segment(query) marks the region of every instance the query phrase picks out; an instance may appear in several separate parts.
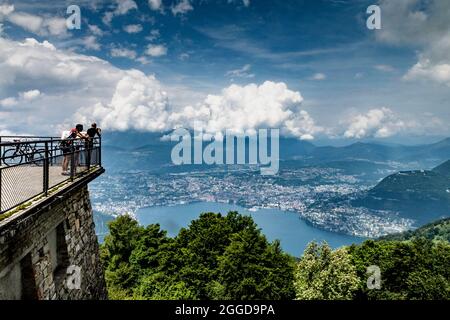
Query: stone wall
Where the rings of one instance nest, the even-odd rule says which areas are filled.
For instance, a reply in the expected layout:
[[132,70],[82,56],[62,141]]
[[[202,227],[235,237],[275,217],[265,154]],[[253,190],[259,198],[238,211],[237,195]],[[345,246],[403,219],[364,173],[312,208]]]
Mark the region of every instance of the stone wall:
[[0,299],[106,299],[107,295],[103,271],[99,256],[99,247],[95,231],[92,212],[87,185],[85,184],[65,195],[50,206],[27,215],[26,213],[16,213],[17,217],[7,222],[0,222]]

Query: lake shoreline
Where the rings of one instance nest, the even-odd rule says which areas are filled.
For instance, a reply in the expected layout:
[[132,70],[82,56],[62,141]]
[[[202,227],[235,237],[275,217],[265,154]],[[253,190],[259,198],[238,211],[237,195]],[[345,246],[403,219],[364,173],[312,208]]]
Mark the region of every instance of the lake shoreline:
[[207,212],[220,213],[224,215],[231,211],[236,211],[244,215],[251,216],[262,231],[265,234],[269,241],[280,240],[282,248],[287,252],[296,256],[303,252],[308,243],[315,241],[321,242],[326,241],[334,248],[363,242],[366,238],[362,238],[349,235],[341,234],[321,229],[313,226],[305,221],[298,213],[272,208],[259,209],[254,211],[235,204],[211,202],[195,202],[179,205],[141,208],[134,214],[140,224],[146,225],[159,223],[162,229],[167,231],[170,237],[176,236],[181,228],[187,227],[191,222],[199,217],[201,213]]

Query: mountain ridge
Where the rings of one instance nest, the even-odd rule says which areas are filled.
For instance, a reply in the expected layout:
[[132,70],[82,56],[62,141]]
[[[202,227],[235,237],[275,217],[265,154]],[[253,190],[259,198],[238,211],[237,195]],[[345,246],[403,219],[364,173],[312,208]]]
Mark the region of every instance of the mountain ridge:
[[[391,161],[406,162],[417,162],[422,167],[431,167],[450,158],[450,137],[431,144],[425,144],[413,146],[397,145],[389,145],[371,142],[357,142],[344,146],[317,146],[313,143],[309,141],[300,140],[293,138],[286,138],[282,137],[280,140],[280,160],[312,160],[316,162],[322,162],[340,160],[365,160],[383,162]],[[103,143],[104,146],[117,146],[132,151],[141,151],[152,148],[164,150],[175,144],[174,142],[162,140],[162,133],[128,132],[113,132],[105,136]],[[204,146],[209,143],[205,142]]]
[[400,171],[386,177],[361,197],[352,202],[356,205],[379,210],[389,210],[399,212],[405,217],[417,219],[423,223],[434,219],[438,219],[450,215],[450,161],[447,161],[431,170],[422,170]]

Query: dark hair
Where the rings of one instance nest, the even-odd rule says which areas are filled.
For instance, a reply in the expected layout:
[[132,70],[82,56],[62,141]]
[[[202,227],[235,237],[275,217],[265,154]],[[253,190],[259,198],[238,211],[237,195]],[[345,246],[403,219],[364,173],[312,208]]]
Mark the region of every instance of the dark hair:
[[84,127],[83,126],[82,124],[77,124],[76,127],[77,131],[82,132]]

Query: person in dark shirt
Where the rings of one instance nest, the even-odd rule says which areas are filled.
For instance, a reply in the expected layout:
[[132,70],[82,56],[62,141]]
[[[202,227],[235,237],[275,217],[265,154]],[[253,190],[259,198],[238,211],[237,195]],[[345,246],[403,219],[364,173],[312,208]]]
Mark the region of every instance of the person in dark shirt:
[[93,137],[94,139],[96,135],[100,137],[101,135],[101,129],[97,127],[97,125],[96,123],[92,123],[91,128],[90,127],[87,131],[87,135],[93,140]]
[[88,140],[86,142],[87,155],[89,164],[90,165],[92,161],[92,158],[94,146],[95,136],[101,137],[101,129],[97,127],[97,123],[92,123],[91,127],[87,131]]

